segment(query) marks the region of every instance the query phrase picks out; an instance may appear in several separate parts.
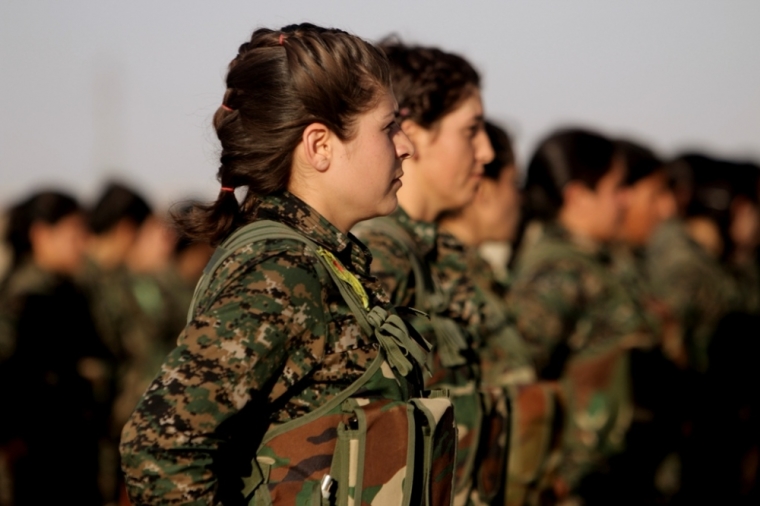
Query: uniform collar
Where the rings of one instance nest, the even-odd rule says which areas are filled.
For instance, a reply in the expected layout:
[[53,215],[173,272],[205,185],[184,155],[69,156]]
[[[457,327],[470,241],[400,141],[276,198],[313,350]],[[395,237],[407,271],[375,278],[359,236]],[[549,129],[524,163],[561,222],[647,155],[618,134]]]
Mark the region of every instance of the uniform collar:
[[411,235],[419,252],[426,256],[435,249],[438,232],[437,224],[431,222],[417,221],[412,219],[400,205],[397,209],[389,216],[399,223],[404,230]]
[[344,234],[318,212],[303,201],[288,191],[260,197],[258,205],[254,213],[254,220],[270,220],[280,222],[302,233],[315,243],[331,252],[343,262],[350,269],[363,275],[369,275],[369,268],[372,259],[369,251],[352,233]]
[[554,223],[546,226],[545,233],[547,237],[557,239],[567,243],[578,251],[606,263],[610,261],[610,254],[608,246],[605,245],[588,237],[573,233],[555,221]]

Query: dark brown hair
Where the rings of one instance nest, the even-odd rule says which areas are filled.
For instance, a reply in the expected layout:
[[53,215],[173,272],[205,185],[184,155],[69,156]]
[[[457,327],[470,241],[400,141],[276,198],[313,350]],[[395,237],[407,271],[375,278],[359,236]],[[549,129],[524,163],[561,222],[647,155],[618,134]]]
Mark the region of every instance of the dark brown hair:
[[498,180],[505,169],[515,165],[515,160],[514,153],[510,136],[504,129],[489,121],[485,121],[485,130],[487,134],[494,151],[494,159],[484,166],[484,177],[494,180]]
[[152,213],[152,209],[146,200],[135,190],[121,183],[113,182],[107,184],[101,196],[88,214],[88,223],[91,230],[94,234],[101,235],[111,230],[121,221],[125,219],[132,221],[134,225],[139,227]]
[[615,144],[609,139],[595,132],[581,129],[565,129],[556,131],[547,137],[540,143],[529,164],[524,192],[524,218],[526,222],[532,219],[547,221],[555,219],[564,202],[563,191],[565,185],[571,181],[580,181],[590,188],[595,189],[600,179],[612,169],[615,152]]
[[290,177],[292,156],[306,127],[313,122],[323,123],[342,140],[350,140],[355,133],[354,127],[357,116],[369,110],[377,104],[383,90],[391,90],[390,71],[386,57],[379,49],[360,38],[340,30],[323,28],[310,24],[288,25],[278,31],[267,29],[257,29],[249,41],[241,45],[237,55],[230,64],[226,80],[227,87],[222,104],[215,114],[213,123],[222,146],[221,161],[217,176],[223,188],[247,187],[246,195],[240,205],[232,191],[221,190],[217,201],[208,205],[197,205],[187,216],[174,216],[182,233],[192,239],[217,244],[247,219],[260,196],[285,191]]
[[476,70],[461,56],[430,47],[406,46],[393,36],[384,40],[379,44],[390,60],[394,93],[398,101],[402,119],[410,119],[426,129],[433,127],[439,120],[452,111],[475,90],[480,87],[480,77]]
[[620,139],[615,142],[616,148],[616,153],[623,162],[626,167],[626,174],[625,185],[630,186],[634,185],[640,181],[660,171],[664,172],[665,168],[663,163],[652,150],[636,142],[624,139]]
[[54,225],[64,218],[73,214],[82,212],[80,206],[73,196],[56,191],[40,191],[28,197],[23,201],[12,207],[8,212],[8,223],[5,238],[12,249],[14,266],[20,264],[32,250],[32,246],[29,235],[33,224],[40,222],[50,225]]

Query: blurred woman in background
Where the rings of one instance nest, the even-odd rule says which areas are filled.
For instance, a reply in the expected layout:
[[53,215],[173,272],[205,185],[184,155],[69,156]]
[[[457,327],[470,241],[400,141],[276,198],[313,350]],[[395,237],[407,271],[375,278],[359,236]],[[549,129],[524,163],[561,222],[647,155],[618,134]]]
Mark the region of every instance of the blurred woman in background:
[[549,491],[557,500],[579,495],[589,504],[609,504],[608,489],[597,477],[609,456],[620,451],[631,416],[626,340],[635,340],[644,324],[625,288],[610,275],[607,246],[615,237],[623,217],[624,204],[623,185],[627,169],[616,156],[615,143],[601,135],[583,130],[559,130],[541,142],[529,165],[525,190],[525,220],[540,222],[542,233],[536,241],[522,250],[516,264],[510,299],[518,330],[527,343],[538,377],[544,380],[559,382],[563,401],[564,427],[561,439],[558,468]]
[[484,404],[478,391],[482,384],[478,351],[478,336],[472,332],[478,314],[474,303],[475,285],[461,271],[461,243],[450,234],[439,233],[437,223],[444,213],[456,210],[470,203],[474,198],[486,164],[493,159],[494,154],[484,127],[484,117],[479,75],[469,62],[457,55],[435,48],[408,46],[396,41],[381,44],[390,61],[394,91],[399,102],[401,128],[414,144],[416,153],[405,162],[403,185],[398,194],[399,206],[390,216],[361,224],[354,232],[370,247],[373,260],[371,268],[395,306],[412,306],[430,314],[431,320],[419,318],[416,323],[433,346],[430,362],[432,377],[426,382],[429,388],[451,389],[459,433],[455,488],[456,492],[455,504],[465,504],[472,500],[487,501],[488,497],[474,498],[478,491],[479,464],[476,460],[479,448],[498,447],[481,439],[484,423]]
[[100,344],[86,299],[71,281],[82,265],[87,233],[82,211],[76,201],[68,195],[50,191],[35,194],[11,209],[6,239],[13,249],[13,267],[2,283],[3,356],[0,365],[4,396],[0,436],[10,469],[13,505],[59,503],[63,493],[81,504],[101,504],[97,481],[98,469],[98,438],[105,432],[105,421],[98,414],[95,395],[107,389],[107,350]]

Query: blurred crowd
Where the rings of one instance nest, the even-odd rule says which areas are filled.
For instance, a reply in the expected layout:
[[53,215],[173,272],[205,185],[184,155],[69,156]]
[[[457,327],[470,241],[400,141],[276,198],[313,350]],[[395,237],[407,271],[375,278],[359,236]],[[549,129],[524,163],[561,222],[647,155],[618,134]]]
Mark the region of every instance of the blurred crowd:
[[[118,443],[121,429],[183,329],[194,286],[213,250],[206,244],[193,244],[175,233],[167,218],[156,211],[138,191],[120,183],[110,183],[91,207],[84,207],[73,196],[54,190],[36,192],[6,210],[4,235],[10,258],[0,289],[0,377],[4,415],[0,420],[0,504],[34,504],[28,498],[38,498],[40,487],[50,490],[50,497],[59,497],[64,490],[89,491],[78,498],[82,504],[115,503],[120,496]],[[51,469],[51,461],[61,462]]]
[[[440,227],[467,243],[486,243],[469,271],[473,280],[506,305],[516,334],[505,348],[516,350],[510,370],[483,373],[512,375],[495,381],[515,386],[507,495],[512,504],[571,504],[568,487],[587,504],[648,504],[757,504],[760,441],[757,368],[760,303],[760,166],[750,162],[718,159],[701,153],[687,153],[665,161],[643,145],[580,129],[560,129],[543,139],[524,171],[516,168],[510,139],[505,131],[490,123],[487,129],[496,157],[487,168],[475,203],[442,219]],[[78,498],[82,504],[113,504],[126,500],[121,488],[117,446],[121,429],[184,327],[194,286],[214,249],[176,235],[169,218],[157,212],[134,188],[111,182],[90,207],[57,190],[35,192],[6,209],[4,238],[11,258],[0,285],[0,375],[3,415],[0,419],[0,504],[24,504],[44,486],[53,500],[69,489],[90,491]],[[584,417],[566,424],[573,403],[584,405]],[[572,376],[573,392],[557,387]],[[631,396],[614,394],[624,388]]]

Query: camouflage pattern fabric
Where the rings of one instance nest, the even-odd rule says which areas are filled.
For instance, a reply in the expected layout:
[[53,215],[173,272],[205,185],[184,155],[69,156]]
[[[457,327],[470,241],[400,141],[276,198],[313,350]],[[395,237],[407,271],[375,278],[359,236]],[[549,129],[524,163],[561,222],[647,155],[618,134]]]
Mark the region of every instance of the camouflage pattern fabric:
[[131,294],[129,274],[126,268],[122,266],[110,270],[106,270],[97,265],[93,260],[87,258],[83,269],[77,280],[87,295],[90,302],[92,314],[102,341],[108,348],[119,363],[123,356],[123,337],[134,315],[135,306]]
[[729,270],[736,284],[739,296],[739,311],[750,314],[756,314],[760,313],[760,266],[755,262],[750,261],[742,263],[730,263]]
[[[106,363],[108,352],[99,342],[85,296],[67,276],[45,271],[29,259],[12,268],[0,289],[0,317],[4,324],[0,330],[9,344],[7,356],[0,360],[0,383],[6,386],[2,392],[3,414],[0,418],[0,458],[4,458],[0,475],[9,504],[44,504],[55,501],[62,489],[69,490],[80,504],[102,504],[98,483],[98,440],[104,435],[106,414],[102,410],[97,397],[107,390]],[[67,464],[47,478],[45,487],[40,486],[39,477],[60,455],[66,455]]]
[[[330,472],[332,458],[319,452],[318,445],[338,438],[334,424],[324,432],[310,436],[311,448],[296,437],[277,439],[278,428],[293,421],[311,421],[309,414],[327,405],[363,377],[374,380],[352,394],[357,398],[377,399],[402,390],[407,398],[418,388],[395,375],[379,356],[377,341],[363,332],[336,285],[326,275],[318,257],[300,241],[290,239],[271,239],[244,245],[233,252],[222,264],[199,299],[193,317],[123,431],[121,448],[123,468],[132,502],[139,504],[232,504],[250,499],[251,504],[276,500],[276,504],[314,504],[318,493],[311,476],[324,478],[318,471]],[[369,276],[371,257],[365,247],[351,236],[341,233],[311,208],[291,194],[264,196],[250,220],[269,220],[286,224],[331,253],[368,288],[370,306],[382,305],[376,280]],[[382,478],[375,474],[353,500],[372,499],[382,492]],[[298,455],[308,457],[299,462],[278,462],[278,454],[288,455],[288,448],[277,448],[278,443],[299,442]],[[355,411],[364,402],[353,398],[350,409],[343,402],[334,409]],[[452,455],[452,448],[431,448],[441,456]],[[381,431],[386,450],[393,454],[388,435]],[[381,472],[396,477],[400,469],[383,468]],[[352,424],[353,414],[342,421]],[[279,468],[291,470],[280,476]],[[378,472],[374,465],[366,471]],[[329,489],[329,483],[316,483]]]
[[445,290],[450,291],[452,313],[467,329],[472,336],[479,355],[483,385],[481,389],[485,405],[481,441],[478,446],[478,455],[484,455],[475,466],[477,490],[477,496],[472,502],[491,504],[499,494],[503,494],[507,475],[506,471],[510,426],[513,421],[509,414],[514,408],[510,394],[510,386],[535,382],[536,377],[527,350],[508,313],[506,301],[497,295],[497,281],[490,266],[478,253],[475,248],[469,248],[447,231],[441,231],[438,236],[438,260],[433,266]]
[[680,324],[680,340],[687,353],[689,367],[698,372],[706,372],[708,365],[708,348],[713,334],[720,320],[727,314],[741,307],[740,291],[730,274],[716,259],[712,257],[698,244],[690,238],[683,222],[679,220],[672,220],[662,224],[656,231],[647,249],[646,268],[655,295],[666,304]]
[[186,288],[184,300],[176,298],[175,292],[180,288],[172,286],[181,283],[169,271],[156,274],[142,273],[138,274],[130,273],[126,279],[128,293],[124,294],[131,318],[122,327],[121,335],[122,359],[113,414],[114,427],[119,433],[147,388],[160,370],[162,364],[168,354],[176,345],[177,337],[184,327],[187,311],[192,294],[192,287]]
[[506,299],[509,289],[505,282],[497,279],[491,267],[473,248],[467,251],[467,267],[478,290],[483,294],[480,309],[483,340],[480,351],[484,385],[507,387],[510,409],[507,469],[506,476],[504,504],[511,506],[519,506],[538,503],[538,495],[543,485],[542,480],[551,473],[552,455],[558,451],[559,434],[557,421],[561,419],[558,403],[559,388],[556,382],[538,381],[525,342],[514,327],[514,316],[510,313]]
[[628,374],[627,348],[641,339],[640,334],[646,331],[646,326],[625,288],[610,275],[607,255],[598,245],[571,235],[557,224],[547,225],[541,239],[518,260],[510,300],[515,313],[518,331],[525,338],[539,377],[546,380],[559,380],[565,420],[559,475],[572,489],[608,455],[620,451],[632,412]]
[[510,314],[505,297],[508,289],[495,276],[492,268],[478,253],[473,247],[464,250],[465,258],[462,275],[470,278],[474,284],[476,305],[479,316],[478,325],[474,331],[477,335],[481,336],[479,353],[484,384],[492,386],[507,386],[519,384],[529,384],[535,382],[536,377],[530,356],[523,340],[515,328],[513,315]]
[[[451,270],[448,265],[446,243],[442,243],[435,224],[412,220],[400,206],[392,215],[362,223],[354,232],[369,246],[373,256],[372,271],[391,298],[391,304],[398,306],[413,306],[432,315],[429,323],[420,318],[414,324],[434,346],[429,360],[432,376],[426,383],[427,388],[444,388],[450,390],[459,434],[454,504],[469,504],[476,494],[476,458],[485,419],[484,395],[480,390],[480,368],[474,337],[470,332],[478,323],[477,307],[472,301],[474,293],[472,284],[461,275],[461,270]],[[458,334],[460,341],[453,347],[451,334]],[[457,262],[462,261],[457,250]],[[447,234],[443,241],[453,237]]]

